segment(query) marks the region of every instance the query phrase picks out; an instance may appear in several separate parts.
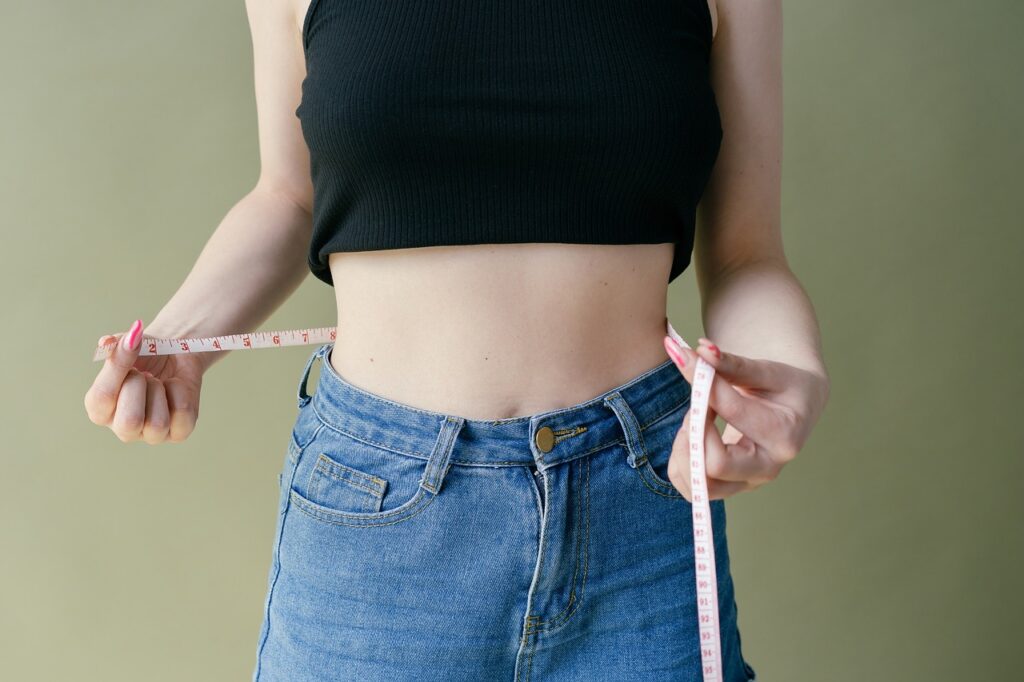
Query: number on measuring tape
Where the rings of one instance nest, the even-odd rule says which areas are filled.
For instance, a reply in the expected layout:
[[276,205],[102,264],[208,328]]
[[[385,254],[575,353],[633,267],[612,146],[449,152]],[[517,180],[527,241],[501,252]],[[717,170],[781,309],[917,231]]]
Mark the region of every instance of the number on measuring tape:
[[[705,470],[704,427],[711,385],[714,377],[714,368],[698,356],[691,393],[691,405],[689,409],[689,426],[692,520],[696,577],[698,620],[700,628],[701,653],[703,677],[705,682],[721,682],[721,653],[717,587],[717,575],[714,554],[713,536]],[[666,319],[667,330],[670,337],[683,347],[691,348],[674,329]]]
[[[315,328],[269,332],[257,332],[196,338],[156,338],[143,335],[144,341],[139,353],[140,356],[153,355],[163,355],[263,348],[275,348],[333,342],[336,338],[336,329],[332,327]],[[93,357],[94,361],[105,359],[117,341],[112,341],[106,345],[96,346]]]

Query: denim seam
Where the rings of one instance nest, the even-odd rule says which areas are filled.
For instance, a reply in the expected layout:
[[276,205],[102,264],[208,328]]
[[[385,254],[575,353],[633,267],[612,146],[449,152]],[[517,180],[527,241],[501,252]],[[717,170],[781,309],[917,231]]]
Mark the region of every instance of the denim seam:
[[[317,432],[323,427],[359,442],[401,455],[423,460],[429,460],[429,456],[425,456],[415,453],[395,449],[379,442],[358,437],[326,421],[321,413],[317,410],[315,401],[310,403],[317,418],[320,423]],[[494,466],[515,465],[523,466],[529,463],[518,461],[484,462],[477,460],[465,460],[450,458],[450,462],[466,465]],[[668,415],[686,405],[690,400],[689,395],[684,401],[666,410],[639,427],[641,432],[653,425]],[[578,453],[575,457],[565,460],[561,460],[560,463],[572,461],[580,457],[589,455],[604,449],[625,443],[624,439],[620,439],[600,444],[589,450]],[[555,440],[555,444],[571,436],[563,436]],[[466,420],[467,423],[481,420]],[[578,431],[569,435],[577,435]],[[574,427],[580,429],[585,427]]]
[[[542,631],[551,632],[565,625],[579,608],[583,601],[589,566],[589,536],[590,514],[589,500],[590,484],[589,478],[590,460],[587,459],[583,468],[586,473],[586,492],[587,496],[586,513],[586,530],[585,539],[581,539],[579,556],[583,556],[584,568],[582,581],[580,587],[580,595],[576,600],[572,610],[560,618],[556,617],[547,622]],[[583,525],[582,511],[580,513],[579,523],[580,528],[577,533],[582,529]],[[578,506],[583,507],[582,496],[578,496],[580,500]],[[577,569],[580,564],[577,558]],[[575,586],[571,595],[575,593]],[[581,472],[581,481],[583,476]]]
[[[265,645],[268,640],[271,627],[270,614],[271,605],[277,581],[280,574],[280,546],[288,511],[290,507],[291,494],[286,497],[284,508],[281,512],[280,528],[274,543],[274,550],[272,564],[273,574],[267,596],[264,615],[266,626],[258,646],[255,680],[258,680],[262,665],[262,656]],[[289,467],[289,478],[288,485],[290,490],[296,473],[298,461],[306,449],[316,438],[323,426],[319,425],[314,431],[307,443],[300,445],[294,461]]]
[[576,539],[575,553],[576,557],[568,602],[564,608],[546,621],[531,617],[533,621],[532,625],[537,631],[549,629],[536,626],[546,625],[551,626],[557,624],[566,612],[570,609],[575,610],[576,602],[576,586],[581,560],[582,536],[580,529],[582,522],[580,507],[582,506],[580,484],[583,473],[583,462],[578,468],[576,488],[577,511],[574,532]]
[[[366,473],[344,464],[331,460],[327,454],[320,452],[314,471],[318,471],[337,480],[359,488],[381,498],[385,492],[381,489],[386,483],[383,479]],[[363,484],[362,480],[368,481],[374,485]],[[347,473],[349,477],[343,476],[337,471]]]
[[310,474],[307,484],[310,500],[317,500],[320,495],[320,484],[323,476],[329,476],[343,484],[368,493],[374,499],[370,500],[363,499],[364,508],[360,510],[364,513],[375,513],[379,511],[383,501],[383,494],[369,489],[350,479],[343,478],[319,466],[320,459],[318,457],[318,465],[314,467]]
[[525,667],[526,667],[525,678],[522,674],[522,667],[517,666],[515,682],[528,682],[531,674],[533,656],[536,646],[537,635],[528,632],[523,635],[522,643],[528,646]]
[[536,650],[539,634],[534,634],[533,639],[531,643],[525,682],[529,682],[532,675],[532,664]]
[[[353,527],[369,527],[390,525],[404,521],[421,512],[435,499],[436,495],[427,495],[422,486],[413,498],[398,509],[369,517],[356,514],[350,514],[331,510],[326,512],[323,507],[312,502],[305,500],[294,490],[290,491],[290,497],[299,510],[316,519],[328,523]],[[393,520],[385,520],[392,516],[397,517]],[[352,519],[347,521],[342,519]]]
[[[546,510],[542,510],[539,528],[538,545],[538,555],[533,575],[527,593],[527,605],[525,623],[523,634],[523,643],[527,645],[526,656],[527,667],[524,682],[528,682],[532,665],[532,661],[538,637],[537,630],[533,630],[533,617],[529,615],[532,609],[539,573],[543,569],[545,552],[547,541],[547,521],[548,515]],[[550,494],[547,488],[547,481],[545,476],[545,496],[548,500],[547,504],[550,505]],[[521,667],[517,666],[516,682],[520,682],[520,675]]]
[[429,459],[429,456],[423,456],[418,454],[395,449],[379,442],[359,437],[344,430],[325,420],[324,416],[316,408],[315,403],[312,403],[313,408],[316,416],[323,426],[336,433],[338,433],[357,442],[377,447],[386,451],[419,459]]
[[557,444],[562,441],[583,433],[589,429],[585,426],[577,426],[569,428],[561,429],[553,431],[554,436],[553,444]]
[[[544,626],[535,628],[536,632],[551,632],[565,625],[578,609],[583,601],[588,574],[589,558],[590,503],[589,499],[590,487],[590,459],[581,464],[579,478],[581,482],[577,488],[577,526],[576,530],[577,544],[577,555],[569,601],[564,609],[547,621],[534,620],[533,626]],[[586,531],[585,536],[580,532],[583,527],[583,518],[582,483],[584,470],[586,474]],[[582,580],[579,587],[579,597],[576,597],[576,583],[581,561],[581,557],[584,566]]]
[[[649,461],[645,460],[645,462],[642,466],[638,466],[636,470],[645,486],[653,492],[661,496],[674,499],[679,498],[685,498],[672,484],[671,487],[676,493],[666,492],[653,487],[648,480],[649,473],[647,469],[650,465]],[[666,485],[658,479],[652,479],[654,483],[660,486]]]
[[[579,484],[577,481],[576,488],[577,510],[574,530],[575,530],[576,543],[575,550],[576,558],[568,602],[564,608],[553,616],[547,621],[540,620],[533,616],[530,617],[533,622],[530,627],[536,628],[538,631],[543,629],[535,626],[555,623],[568,610],[574,606],[577,577],[579,573],[580,559],[581,536],[579,529],[581,522],[581,517],[579,509],[581,504]],[[578,469],[577,479],[582,479],[582,462]]]
[[667,409],[644,424],[639,426],[640,430],[644,431],[674,412],[677,411],[685,406],[690,402],[689,396],[681,402]]
[[297,460],[302,453],[315,439],[326,425],[323,421],[318,419],[315,428],[313,428],[309,438],[304,443],[295,438],[295,431],[293,428],[293,439],[299,451],[296,455],[295,459]]

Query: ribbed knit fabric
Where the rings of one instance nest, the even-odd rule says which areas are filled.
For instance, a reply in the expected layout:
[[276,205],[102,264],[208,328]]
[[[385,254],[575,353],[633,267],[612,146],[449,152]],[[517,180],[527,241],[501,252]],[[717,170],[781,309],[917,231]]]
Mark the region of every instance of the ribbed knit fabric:
[[311,0],[302,33],[307,69],[297,114],[310,152],[313,186],[313,232],[307,260],[314,275],[333,286],[327,258],[331,252],[464,244],[544,242],[618,244],[675,242],[675,253],[669,283],[691,263],[696,208],[717,157],[722,135],[719,112],[707,71],[712,29],[708,0]]

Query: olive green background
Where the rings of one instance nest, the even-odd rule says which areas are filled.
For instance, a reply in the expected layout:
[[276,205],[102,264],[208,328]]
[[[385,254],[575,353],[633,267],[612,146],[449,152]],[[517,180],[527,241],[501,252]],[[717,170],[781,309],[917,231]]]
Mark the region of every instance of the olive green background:
[[[1022,126],[1024,119],[1024,4],[1011,1],[806,1],[785,3],[785,109],[783,209],[787,254],[817,308],[833,385],[832,400],[803,452],[772,484],[729,500],[729,534],[745,656],[764,681],[1020,680],[1024,561],[1024,471],[1021,394]],[[243,2],[5,2],[0,9],[0,197],[2,204],[3,387],[0,492],[0,678],[11,680],[243,680],[252,675],[273,537],[278,471],[294,416],[296,381],[311,347],[232,354],[207,374],[197,431],[180,445],[125,444],[87,418],[81,401],[100,364],[90,360],[96,338],[151,318],[178,286],[222,215],[255,183],[258,166],[250,40]],[[312,276],[263,329],[333,325],[333,296]],[[669,316],[688,340],[702,334],[692,269],[671,286]]]

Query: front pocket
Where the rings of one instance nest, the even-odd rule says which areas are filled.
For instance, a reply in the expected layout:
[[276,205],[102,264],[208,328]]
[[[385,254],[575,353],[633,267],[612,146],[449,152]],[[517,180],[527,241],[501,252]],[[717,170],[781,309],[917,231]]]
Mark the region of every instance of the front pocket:
[[290,492],[290,502],[299,510],[309,516],[322,522],[338,525],[355,527],[384,526],[396,524],[415,516],[437,498],[421,487],[414,496],[397,508],[384,511],[361,513],[342,512],[318,504],[308,499],[293,489]]
[[325,453],[320,453],[311,474],[307,487],[309,499],[316,501],[319,505],[338,510],[348,510],[361,513],[380,512],[387,485],[387,480],[361,471],[331,459]]
[[432,500],[435,496],[421,485],[425,474],[428,460],[417,453],[400,452],[381,444],[357,437],[325,425],[302,452],[289,493],[290,500],[299,510],[321,521],[352,526],[381,525],[394,523],[409,517]]
[[646,487],[653,492],[666,497],[686,499],[668,478],[668,464],[671,457],[673,445],[689,406],[689,400],[686,401],[642,430],[642,436],[647,455],[637,467],[636,472]]
[[683,498],[682,494],[670,481],[663,477],[649,459],[637,467],[637,471],[647,486],[651,491],[667,497],[676,497]]

